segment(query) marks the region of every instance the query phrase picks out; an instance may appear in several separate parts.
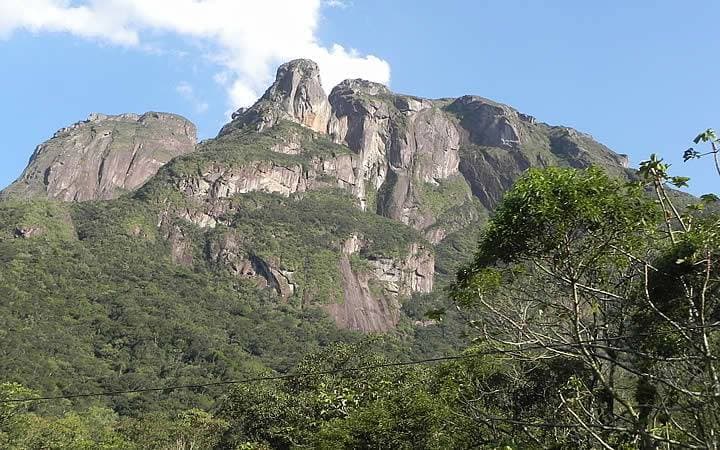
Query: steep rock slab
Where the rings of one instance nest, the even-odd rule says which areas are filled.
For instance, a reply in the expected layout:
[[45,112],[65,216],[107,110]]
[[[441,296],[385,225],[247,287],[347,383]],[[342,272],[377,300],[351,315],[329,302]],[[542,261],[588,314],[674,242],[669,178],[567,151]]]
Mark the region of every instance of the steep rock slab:
[[44,197],[64,201],[82,201],[115,198],[142,185],[170,160],[194,150],[196,142],[196,127],[185,118],[173,114],[150,112],[142,115],[128,114],[113,116],[93,114],[86,120],[60,130],[48,141],[37,147],[21,177],[1,193],[0,197]]
[[343,290],[342,302],[326,305],[326,309],[339,327],[366,332],[385,332],[394,328],[400,318],[400,298],[408,296],[415,292],[431,292],[433,287],[434,273],[434,255],[423,246],[417,243],[411,244],[407,254],[402,258],[372,257],[367,261],[367,267],[353,268],[350,258],[360,252],[365,243],[357,235],[353,235],[342,244],[342,254],[339,265]]
[[346,80],[333,89],[329,99],[334,111],[328,126],[328,132],[335,141],[346,145],[359,155],[358,177],[365,181],[355,193],[361,197],[368,197],[372,194],[363,190],[368,189],[382,192],[377,209],[379,213],[419,229],[426,228],[434,223],[432,215],[421,207],[415,188],[417,183],[434,183],[458,173],[460,136],[450,118],[431,100],[394,94],[382,85],[362,80]]
[[370,274],[363,272],[353,271],[347,255],[343,255],[340,262],[340,271],[342,276],[343,292],[343,302],[325,306],[327,310],[338,326],[342,328],[368,332],[385,332],[394,328],[400,317],[400,306],[396,298],[383,296],[375,299],[370,288]]

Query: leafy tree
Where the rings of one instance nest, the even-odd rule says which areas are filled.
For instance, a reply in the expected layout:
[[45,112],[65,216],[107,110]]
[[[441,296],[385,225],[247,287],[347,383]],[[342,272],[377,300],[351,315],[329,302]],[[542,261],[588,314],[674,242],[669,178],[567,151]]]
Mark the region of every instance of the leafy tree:
[[[452,294],[460,304],[479,309],[480,317],[476,324],[484,342],[526,364],[541,360],[562,360],[578,364],[577,370],[558,391],[554,401],[571,423],[547,423],[552,427],[581,430],[584,436],[606,449],[625,444],[649,449],[660,444],[716,446],[718,388],[716,364],[718,293],[718,216],[697,214],[698,205],[681,212],[665,183],[684,184],[688,179],[667,176],[667,165],[654,157],[640,166],[641,183],[627,183],[610,178],[598,169],[577,170],[557,168],[530,171],[508,192],[482,237],[474,262],[460,271]],[[656,195],[654,203],[646,193],[646,186]]]

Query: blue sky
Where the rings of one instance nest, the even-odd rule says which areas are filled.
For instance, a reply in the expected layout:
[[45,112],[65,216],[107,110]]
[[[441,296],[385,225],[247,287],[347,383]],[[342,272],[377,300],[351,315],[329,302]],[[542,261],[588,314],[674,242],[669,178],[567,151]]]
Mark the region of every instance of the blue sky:
[[[293,55],[319,58],[333,80],[346,74],[384,80],[389,66],[392,90],[427,97],[449,97],[472,93],[507,103],[547,123],[572,126],[588,133],[618,152],[629,154],[634,165],[654,151],[672,162],[675,172],[692,177],[692,193],[718,192],[719,178],[714,174],[709,160],[683,163],[681,156],[699,130],[720,126],[717,80],[719,44],[714,21],[720,16],[720,1],[610,1],[600,2],[556,1],[366,0],[340,1],[295,0],[286,8],[261,9],[260,2],[232,0],[240,8],[226,13],[178,8],[178,20],[166,20],[167,11],[152,11],[137,0],[115,0],[122,10],[103,16],[102,1],[0,0],[0,123],[1,145],[0,186],[5,186],[20,174],[35,146],[48,138],[59,128],[85,118],[90,112],[117,113],[156,110],[180,113],[197,123],[202,139],[214,136],[233,107],[261,93],[278,62]],[[51,7],[66,8],[69,20],[41,17]],[[195,8],[194,0],[175,0]],[[38,7],[29,13],[25,5],[32,3]]]

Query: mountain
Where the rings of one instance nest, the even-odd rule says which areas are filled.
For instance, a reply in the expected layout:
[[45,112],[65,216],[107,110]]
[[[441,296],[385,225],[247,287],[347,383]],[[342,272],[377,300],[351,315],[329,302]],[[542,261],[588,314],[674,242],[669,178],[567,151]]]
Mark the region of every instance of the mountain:
[[[284,371],[305,352],[337,340],[360,339],[360,333],[384,333],[379,347],[405,356],[445,353],[464,340],[463,327],[450,311],[442,324],[428,318],[426,312],[449,307],[443,291],[458,265],[470,258],[481,226],[513,181],[529,167],[556,165],[574,167],[597,165],[620,177],[627,172],[627,159],[572,128],[547,125],[510,107],[474,95],[453,99],[428,99],[393,93],[386,86],[362,80],[346,80],[325,95],[316,63],[299,59],[280,66],[275,81],[253,107],[238,110],[215,138],[195,145],[195,127],[180,116],[162,113],[113,116],[96,115],[60,132],[36,150],[21,178],[1,193],[0,212],[0,331],[0,378],[21,381],[50,395],[94,387],[114,390],[173,381],[183,383],[232,378],[264,368]],[[135,398],[114,400],[116,410],[137,411],[155,407]],[[205,392],[180,394],[167,400],[186,404],[209,398]]]
[[[260,133],[283,121],[295,122],[351,150],[349,163],[343,159],[340,167],[314,169],[338,180],[338,185],[351,191],[360,201],[362,207],[411,226],[437,242],[458,226],[445,225],[438,203],[445,203],[444,207],[458,206],[473,199],[461,195],[447,203],[438,198],[467,187],[480,204],[476,207],[483,211],[491,210],[521,172],[532,166],[564,165],[583,168],[596,163],[618,174],[627,164],[627,157],[616,154],[587,135],[569,128],[548,126],[507,106],[476,96],[435,100],[395,94],[382,85],[361,80],[346,80],[335,87],[327,98],[322,88],[317,64],[301,59],[279,67],[275,82],[253,107],[235,112],[233,120],[220,131],[218,142],[237,131],[252,129]],[[276,152],[299,154],[302,147],[290,136],[285,136],[286,142]]]
[[161,167],[175,157],[191,152],[196,145],[196,127],[185,118],[173,114],[150,112],[142,115],[126,114],[111,116],[94,113],[85,120],[57,131],[50,140],[38,146],[31,157],[28,166],[18,180],[0,194],[3,197],[45,197],[65,201],[80,201],[115,198],[124,193],[132,191],[144,184]]

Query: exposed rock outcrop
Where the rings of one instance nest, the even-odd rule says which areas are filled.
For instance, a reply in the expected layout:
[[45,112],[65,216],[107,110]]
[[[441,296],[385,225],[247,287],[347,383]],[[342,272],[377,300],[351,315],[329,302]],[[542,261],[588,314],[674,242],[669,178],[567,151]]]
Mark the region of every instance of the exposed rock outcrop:
[[[383,192],[377,209],[381,214],[410,225],[417,229],[424,229],[435,220],[419,207],[419,201],[414,188],[416,183],[433,182],[450,177],[458,172],[460,137],[454,122],[430,100],[393,94],[385,86],[361,80],[346,80],[333,89],[329,99],[334,111],[327,130],[335,141],[346,145],[359,155],[357,172],[370,188]],[[365,192],[359,191],[358,195],[367,196]]]
[[326,310],[332,316],[339,327],[367,332],[383,332],[388,331],[395,327],[400,317],[400,306],[396,297],[392,296],[381,296],[377,298],[372,294],[370,286],[370,273],[353,271],[347,255],[342,255],[339,267],[341,273],[344,297],[342,303],[337,303],[326,306]]
[[174,225],[168,230],[166,238],[170,244],[171,250],[171,259],[176,264],[188,267],[192,266],[193,262],[193,244],[190,238],[181,227]]
[[400,317],[400,307],[399,298],[408,296],[415,292],[429,292],[433,289],[434,266],[434,257],[429,250],[416,243],[410,246],[407,256],[401,259],[386,257],[371,257],[367,262],[367,268],[353,268],[349,258],[363,249],[364,241],[355,234],[343,242],[341,259],[339,265],[343,290],[343,302],[327,305],[326,309],[340,327],[367,332],[384,332],[394,328]]
[[238,277],[252,279],[258,282],[259,287],[268,287],[274,289],[281,298],[288,298],[294,294],[296,289],[293,271],[281,268],[276,261],[267,261],[255,254],[244,246],[242,238],[234,233],[225,233],[220,239],[211,243],[207,251],[211,261],[225,268]]
[[173,114],[151,112],[142,115],[126,114],[115,116],[92,114],[87,120],[59,130],[50,140],[38,146],[32,156],[28,166],[18,180],[1,193],[0,197],[45,197],[65,201],[80,201],[115,198],[144,184],[162,166],[173,158],[193,151],[196,143],[196,128],[190,121]]
[[[353,151],[354,155],[343,168],[342,186],[359,198],[361,207],[366,208],[369,199],[376,199],[371,206],[378,213],[427,233],[435,242],[455,228],[436,227],[439,218],[422,194],[424,184],[436,185],[461,173],[485,210],[491,210],[521,173],[530,167],[559,164],[582,168],[594,163],[621,169],[628,161],[585,135],[559,127],[550,127],[508,106],[477,96],[464,96],[457,99],[432,100],[393,93],[383,85],[363,80],[345,80],[334,88],[326,100],[316,65],[308,60],[296,60],[280,66],[275,83],[253,107],[238,112],[233,121],[221,131],[221,135],[249,126],[256,131],[265,130],[283,120],[294,122],[328,136]],[[250,188],[286,194],[314,188],[311,183],[303,182],[297,168],[285,168],[293,173],[270,174],[266,183]],[[290,140],[271,149],[276,152],[291,155],[302,154],[302,145]],[[318,174],[333,176],[333,170],[315,168]]]
[[250,125],[261,131],[276,124],[280,120],[288,120],[305,126],[317,132],[325,133],[330,115],[330,106],[321,84],[319,69],[315,62],[303,59],[297,59],[281,65],[278,69],[275,81],[256,104],[247,109],[241,108],[233,114],[233,121],[220,131],[221,136],[229,133],[236,129]]
[[446,108],[457,115],[460,119],[460,125],[467,139],[474,144],[482,146],[517,149],[521,147],[521,123],[534,123],[534,119],[520,114],[510,107],[476,96],[462,96]]
[[265,160],[249,162],[238,166],[228,166],[221,164],[211,165],[200,173],[181,177],[176,180],[176,187],[188,197],[203,201],[212,201],[250,192],[259,192],[274,193],[286,196],[320,186],[335,186],[352,190],[357,181],[353,168],[353,155],[339,155],[325,158],[315,157],[310,159],[308,167],[300,164],[283,164]]
[[178,180],[177,186],[186,196],[209,200],[232,197],[233,195],[257,191],[280,194],[286,196],[296,192],[302,192],[307,190],[308,176],[300,165],[282,166],[269,161],[259,161],[238,167],[213,166],[199,176],[192,176]]
[[416,243],[411,245],[408,255],[402,261],[391,258],[375,258],[370,260],[374,278],[382,283],[386,292],[392,295],[406,296],[416,292],[427,293],[432,291],[435,267],[432,252]]

